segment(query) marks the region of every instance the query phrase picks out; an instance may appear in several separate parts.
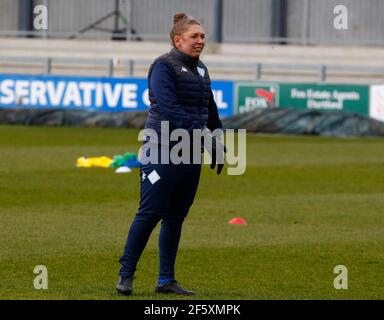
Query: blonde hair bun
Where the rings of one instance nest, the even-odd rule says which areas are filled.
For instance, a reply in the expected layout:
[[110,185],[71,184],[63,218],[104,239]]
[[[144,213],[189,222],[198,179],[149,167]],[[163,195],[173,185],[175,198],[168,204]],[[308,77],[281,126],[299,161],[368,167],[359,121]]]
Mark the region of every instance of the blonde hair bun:
[[180,21],[186,18],[188,18],[188,16],[183,12],[179,12],[175,14],[173,19],[173,23],[176,24]]

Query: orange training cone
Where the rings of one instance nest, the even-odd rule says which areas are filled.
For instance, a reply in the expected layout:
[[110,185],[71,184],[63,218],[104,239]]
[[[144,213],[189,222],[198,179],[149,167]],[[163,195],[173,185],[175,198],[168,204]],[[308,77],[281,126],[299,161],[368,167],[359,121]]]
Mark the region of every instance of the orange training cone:
[[236,217],[232,219],[227,223],[232,224],[236,224],[245,225],[247,224],[246,220],[240,217]]

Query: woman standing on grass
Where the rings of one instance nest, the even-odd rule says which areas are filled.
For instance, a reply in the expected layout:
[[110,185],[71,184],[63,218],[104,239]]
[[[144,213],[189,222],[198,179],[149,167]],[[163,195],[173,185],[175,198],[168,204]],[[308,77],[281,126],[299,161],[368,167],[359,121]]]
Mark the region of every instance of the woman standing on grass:
[[[122,266],[119,273],[120,277],[116,288],[119,293],[129,296],[132,292],[132,283],[137,264],[151,233],[161,219],[161,227],[159,238],[160,271],[155,292],[162,293],[173,293],[183,295],[193,295],[194,292],[183,289],[175,279],[174,268],[183,222],[194,200],[199,181],[201,169],[201,163],[161,164],[150,163],[141,165],[140,172],[141,183],[140,198],[140,207],[130,228],[123,255],[119,261]],[[162,121],[168,121],[170,131],[177,129],[186,129],[191,136],[192,130],[199,129],[210,135],[210,131],[222,127],[216,104],[214,100],[207,68],[199,59],[205,45],[205,34],[201,23],[183,13],[177,13],[174,17],[174,23],[170,36],[173,48],[170,52],[161,56],[154,61],[150,68],[148,76],[149,97],[151,105],[146,123],[145,128],[155,130],[160,135]],[[216,150],[221,153],[226,150],[223,144],[213,138],[213,156]],[[217,174],[221,172],[223,165],[222,161],[217,167]],[[213,157],[211,168],[215,167],[217,158]],[[169,145],[173,144],[168,140]]]

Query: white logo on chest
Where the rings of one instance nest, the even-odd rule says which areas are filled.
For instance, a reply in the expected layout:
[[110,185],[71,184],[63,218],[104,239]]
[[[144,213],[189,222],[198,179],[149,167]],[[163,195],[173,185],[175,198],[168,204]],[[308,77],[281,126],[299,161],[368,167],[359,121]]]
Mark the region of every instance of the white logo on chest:
[[199,74],[203,77],[204,77],[205,73],[205,69],[200,67],[197,67],[197,70]]

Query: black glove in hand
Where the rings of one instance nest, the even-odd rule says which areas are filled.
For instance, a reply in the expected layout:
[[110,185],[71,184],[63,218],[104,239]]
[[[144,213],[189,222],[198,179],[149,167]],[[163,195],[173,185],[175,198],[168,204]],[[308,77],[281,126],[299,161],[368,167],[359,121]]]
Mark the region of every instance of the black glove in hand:
[[210,153],[212,159],[212,163],[211,163],[209,168],[214,169],[217,163],[217,174],[219,175],[221,172],[224,166],[224,153],[228,153],[225,145],[218,139],[214,136],[208,128],[203,129],[203,135],[205,138],[206,147],[207,149]]
[[[219,175],[221,172],[224,166],[224,157],[223,152],[227,154],[227,150],[226,147],[221,141],[216,139],[213,135],[212,140],[212,155],[211,153],[212,158],[212,162],[210,166],[211,169],[214,169],[216,165],[217,164],[217,174]],[[217,163],[217,159],[216,156],[217,154],[221,155],[219,161],[219,163]]]

